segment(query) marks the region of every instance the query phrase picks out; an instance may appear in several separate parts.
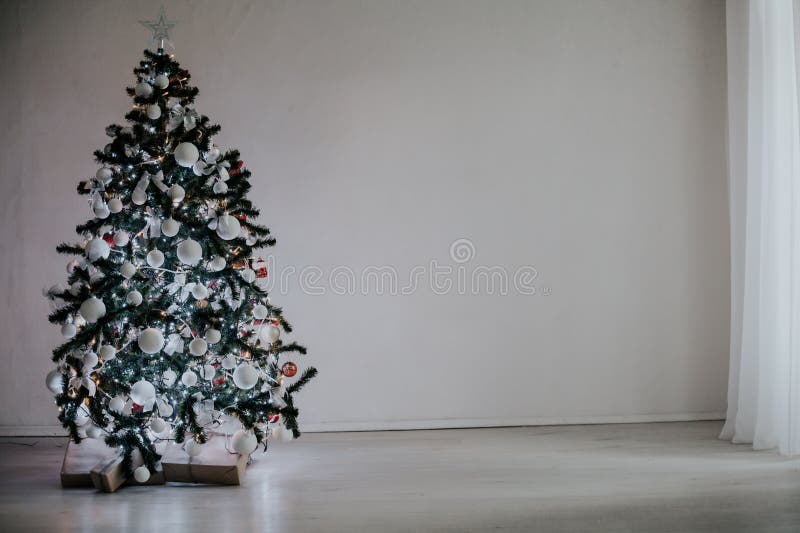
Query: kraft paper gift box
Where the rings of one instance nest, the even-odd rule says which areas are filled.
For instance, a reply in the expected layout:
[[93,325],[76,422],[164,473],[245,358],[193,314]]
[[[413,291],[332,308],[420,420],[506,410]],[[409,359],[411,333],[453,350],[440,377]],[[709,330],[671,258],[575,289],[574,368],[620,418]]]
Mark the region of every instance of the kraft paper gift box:
[[[163,470],[159,465],[154,473],[152,471],[150,477],[147,482],[141,483],[137,481],[132,477],[128,478],[125,474],[122,467],[122,456],[115,455],[97,464],[91,469],[90,474],[92,482],[95,488],[104,492],[115,492],[121,485],[163,485],[165,482]],[[132,468],[134,469],[143,464],[141,456],[138,452],[134,452],[132,457],[133,463]]]
[[178,445],[172,444],[165,449],[161,463],[163,467],[165,479],[170,482],[201,483],[235,485],[240,485],[243,479],[248,457],[229,452],[226,446],[226,438],[222,436],[213,436],[202,446],[199,455],[191,457]]
[[91,469],[99,463],[115,456],[116,452],[107,446],[102,439],[85,438],[78,445],[70,439],[67,445],[60,473],[61,485],[65,488],[92,487],[93,483],[90,473]]

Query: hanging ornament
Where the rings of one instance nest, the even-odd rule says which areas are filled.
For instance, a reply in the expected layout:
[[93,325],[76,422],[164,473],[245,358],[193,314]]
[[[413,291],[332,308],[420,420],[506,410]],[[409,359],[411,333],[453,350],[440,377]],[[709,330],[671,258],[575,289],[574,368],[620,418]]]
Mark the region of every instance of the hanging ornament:
[[223,194],[227,193],[228,189],[228,184],[223,181],[215,181],[214,185],[213,185],[212,189],[215,194]]
[[146,114],[148,118],[152,120],[156,120],[160,118],[162,113],[160,106],[157,104],[152,104],[146,107]]
[[110,181],[113,176],[113,172],[110,168],[106,167],[101,167],[96,173],[96,178],[102,183],[106,184]]
[[143,300],[142,294],[138,290],[133,290],[126,295],[126,303],[133,306],[137,306],[141,304]]
[[228,171],[230,176],[234,176],[238,175],[243,167],[243,161],[239,160],[234,163],[232,168]]
[[221,337],[220,331],[212,328],[207,331],[205,335],[205,339],[208,344],[215,344],[220,341]]
[[238,453],[245,456],[250,454],[255,451],[258,445],[258,442],[256,437],[252,431],[244,430],[239,430],[232,436],[231,443],[233,449]]
[[107,259],[110,253],[110,248],[107,242],[101,238],[94,238],[89,240],[85,249],[86,255],[89,261],[93,262],[99,259]]
[[144,82],[140,82],[135,86],[134,91],[135,96],[140,97],[144,97],[144,98],[148,97],[152,95],[153,89],[151,85]]
[[124,410],[125,406],[125,400],[120,396],[116,396],[109,401],[108,406],[108,410],[121,414]]
[[207,342],[203,339],[198,337],[192,340],[189,344],[189,350],[192,355],[197,356],[203,356],[207,351]]
[[100,299],[93,296],[84,301],[80,306],[79,311],[82,317],[89,323],[95,323],[100,318],[106,314],[106,308],[104,302]]
[[222,359],[221,364],[222,368],[228,370],[234,369],[236,366],[236,358],[232,354],[228,354]]
[[98,355],[106,362],[113,360],[116,356],[116,349],[111,345],[102,345],[98,350]]
[[282,365],[281,369],[281,373],[285,376],[290,378],[296,375],[298,369],[295,363],[291,362],[287,362]]
[[161,225],[161,230],[162,234],[168,237],[172,237],[178,234],[180,227],[180,223],[172,218],[167,218]]
[[185,196],[185,191],[183,187],[177,184],[171,186],[168,191],[168,195],[172,202],[175,204],[179,203],[184,200]]
[[156,249],[149,251],[146,257],[146,261],[149,266],[154,268],[158,268],[162,266],[165,259],[164,254],[159,250]]
[[233,371],[233,380],[235,385],[240,389],[247,390],[254,387],[258,380],[258,372],[254,367],[247,363],[242,363]]
[[201,283],[195,283],[191,290],[192,296],[197,300],[202,300],[208,297],[209,293],[208,289]]
[[125,261],[120,268],[120,272],[125,279],[129,279],[134,276],[136,272],[136,268],[133,264],[128,261]]
[[146,191],[138,188],[135,188],[131,195],[131,201],[136,205],[143,205],[147,200],[147,196]]
[[241,226],[238,220],[234,217],[226,214],[219,217],[217,223],[216,231],[219,237],[225,240],[231,240],[237,237],[241,230]]
[[117,197],[113,197],[108,202],[108,208],[111,213],[118,213],[122,211],[123,207],[122,201]]
[[100,199],[93,207],[93,212],[95,216],[99,219],[106,219],[110,214],[110,210],[108,205]]
[[[172,387],[177,379],[177,375],[173,369],[167,369],[162,375],[162,383],[167,387]],[[164,415],[167,416],[169,415]]]
[[270,325],[262,326],[258,333],[259,338],[263,344],[271,344],[275,342],[279,339],[280,335],[280,329],[276,326],[272,324],[268,324]]
[[255,272],[256,278],[261,279],[266,278],[268,274],[267,267],[267,263],[260,257],[253,262],[251,266]]
[[77,331],[75,325],[71,323],[64,323],[61,328],[61,333],[65,338],[69,339],[75,336]]
[[130,397],[132,401],[141,406],[145,406],[154,402],[156,391],[154,385],[148,381],[144,380],[138,380],[131,388],[130,393]]
[[208,265],[207,270],[214,272],[218,272],[223,270],[226,266],[226,262],[224,258],[220,256],[214,255]]
[[61,370],[57,369],[53,369],[47,374],[46,379],[46,384],[48,388],[51,392],[55,394],[59,394],[63,392],[64,383],[62,374]]
[[141,351],[151,355],[160,352],[164,344],[164,339],[162,331],[153,327],[144,329],[138,336],[137,343]]
[[114,245],[120,247],[124,246],[128,244],[130,239],[129,235],[125,230],[120,230],[115,233],[113,237],[113,241]]
[[162,433],[166,429],[167,425],[165,421],[161,418],[157,417],[152,419],[150,423],[150,429],[156,434]]
[[192,266],[198,263],[202,257],[202,249],[199,243],[191,239],[186,239],[177,246],[177,255],[180,261],[184,263]]
[[188,142],[184,142],[177,145],[174,152],[174,157],[178,165],[187,168],[191,168],[199,158],[199,152],[197,148],[194,144]]
[[205,364],[203,368],[203,379],[210,381],[213,379],[216,373],[216,369],[213,365],[209,364]]
[[161,89],[166,89],[169,85],[169,77],[164,74],[160,74],[154,78],[153,84],[157,87]]
[[198,380],[197,375],[193,372],[188,370],[182,374],[181,380],[184,385],[188,387],[194,386]]
[[88,351],[83,355],[82,360],[83,365],[85,370],[88,369],[93,369],[98,364],[99,360],[98,355],[92,351]]
[[248,283],[252,283],[256,280],[256,276],[255,271],[249,268],[244,268],[240,273],[240,275],[244,281]]
[[258,320],[264,320],[268,315],[268,311],[267,307],[262,304],[257,304],[253,309],[253,317]]
[[149,480],[151,475],[149,470],[146,466],[142,465],[134,469],[133,475],[135,480],[140,483],[145,483]]
[[[200,119],[200,115],[190,106],[182,106],[178,104],[170,108],[169,119],[167,125],[167,131],[172,131],[183,125],[185,130],[187,132],[195,128],[197,123]],[[192,166],[192,164],[183,166]]]

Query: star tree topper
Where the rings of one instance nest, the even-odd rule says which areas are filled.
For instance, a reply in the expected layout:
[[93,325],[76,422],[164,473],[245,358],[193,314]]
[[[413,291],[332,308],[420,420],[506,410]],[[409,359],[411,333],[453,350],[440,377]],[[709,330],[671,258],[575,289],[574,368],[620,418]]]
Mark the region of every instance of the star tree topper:
[[153,32],[152,41],[158,44],[158,49],[163,49],[165,42],[172,46],[170,39],[169,31],[176,25],[176,22],[167,20],[165,13],[164,7],[162,6],[157,20],[149,21],[140,21],[138,22]]

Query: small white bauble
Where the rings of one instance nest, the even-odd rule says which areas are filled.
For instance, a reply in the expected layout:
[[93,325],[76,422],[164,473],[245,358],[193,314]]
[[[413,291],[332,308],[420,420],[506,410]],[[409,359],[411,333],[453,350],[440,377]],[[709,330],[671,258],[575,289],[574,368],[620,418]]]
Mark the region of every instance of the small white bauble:
[[143,465],[136,468],[133,473],[135,480],[139,483],[146,483],[150,478],[150,472],[146,466]]
[[113,177],[113,172],[110,168],[106,167],[102,167],[96,171],[96,178],[102,182],[106,183]]
[[86,430],[87,437],[90,438],[97,439],[101,437],[103,433],[102,429],[92,424]]
[[106,308],[103,301],[95,297],[90,297],[81,304],[79,311],[82,317],[89,323],[93,323],[106,314]]
[[195,265],[202,259],[202,249],[199,243],[191,239],[187,239],[179,244],[177,247],[177,256],[181,262],[190,265]]
[[216,231],[219,237],[225,240],[231,240],[237,237],[241,230],[241,226],[237,218],[227,214],[221,216],[218,218]]
[[71,338],[75,336],[77,331],[75,325],[71,323],[67,323],[62,325],[61,330],[61,334],[66,338]]
[[75,416],[75,421],[76,425],[80,426],[84,426],[89,422],[90,418],[87,412],[83,409],[78,409]]
[[127,304],[134,306],[138,306],[142,303],[143,299],[142,295],[138,290],[133,290],[127,294],[126,299]]
[[164,344],[164,338],[162,333],[159,329],[153,328],[147,328],[138,335],[137,343],[142,352],[149,354],[154,354],[159,352],[162,348]]
[[52,369],[46,376],[46,384],[49,390],[53,393],[58,394],[63,392],[63,379],[62,372],[58,369]]
[[232,354],[228,354],[222,359],[221,364],[222,368],[229,370],[236,368],[236,358]]
[[118,213],[122,211],[123,207],[122,201],[117,197],[113,197],[108,202],[108,207],[111,213]]
[[150,428],[154,433],[159,434],[163,432],[166,428],[166,422],[161,418],[153,418],[150,423]]
[[152,94],[153,90],[152,86],[149,83],[141,82],[136,85],[134,90],[135,96],[144,97],[148,97]]
[[194,440],[190,440],[186,442],[184,447],[186,452],[190,457],[194,457],[198,455],[202,452],[202,445]]
[[173,184],[168,191],[168,195],[173,203],[178,203],[182,201],[185,197],[185,191],[183,187],[177,184]]
[[198,380],[197,375],[193,372],[188,370],[182,374],[181,380],[184,385],[188,387],[194,386]]
[[168,417],[172,416],[174,409],[172,405],[162,400],[157,400],[156,405],[159,413],[161,417]]
[[261,304],[257,304],[253,309],[253,314],[254,318],[258,320],[262,320],[266,318],[268,314],[268,310],[267,307]]
[[239,388],[245,390],[253,388],[256,384],[258,380],[258,372],[254,367],[247,363],[242,363],[233,371],[233,380],[235,385]]
[[168,87],[169,85],[169,78],[164,74],[159,74],[154,80],[154,85],[160,89],[164,89]]
[[225,182],[221,181],[216,181],[213,186],[212,189],[214,193],[219,194],[225,194],[228,190],[228,186]]
[[115,359],[116,355],[116,349],[111,345],[102,345],[98,351],[98,355],[106,362]]
[[256,279],[256,275],[254,270],[249,268],[244,268],[240,273],[240,275],[245,282],[249,283],[253,283]]
[[96,217],[100,219],[104,219],[108,217],[110,213],[110,210],[107,204],[103,202],[97,205],[92,209]]
[[205,340],[199,337],[192,340],[189,344],[189,350],[192,355],[196,356],[200,356],[204,355],[207,351],[207,344]]
[[136,267],[130,262],[126,261],[120,268],[120,272],[125,279],[129,279],[135,275],[136,271]]
[[84,370],[94,368],[98,364],[99,360],[98,356],[94,351],[89,351],[84,354],[82,361],[84,366]]
[[171,387],[175,382],[177,378],[177,374],[171,369],[167,369],[162,375],[162,383],[167,387]]
[[191,293],[196,300],[201,300],[207,297],[209,293],[207,288],[202,284],[198,283],[193,286]]
[[242,455],[248,455],[255,451],[258,445],[258,442],[256,437],[252,431],[242,430],[238,430],[232,437],[231,442],[233,450]]
[[259,332],[259,338],[263,344],[271,344],[275,342],[279,339],[280,335],[280,330],[277,326],[270,324],[270,325],[262,327]]
[[205,364],[203,368],[203,377],[205,380],[209,380],[209,381],[213,379],[216,373],[216,369],[213,365],[209,364]]
[[125,407],[125,399],[119,396],[116,396],[109,401],[108,405],[108,409],[113,412],[122,413]]
[[207,331],[205,335],[205,339],[208,344],[215,344],[220,341],[221,337],[221,331],[212,328]]
[[148,265],[154,268],[158,268],[162,266],[165,258],[163,253],[159,250],[155,249],[147,253],[146,260]]
[[214,272],[218,272],[224,269],[226,265],[226,261],[223,257],[219,256],[213,256],[207,267],[208,270]]
[[184,142],[177,145],[174,152],[174,157],[178,165],[187,168],[191,168],[199,158],[199,152],[197,148],[194,144],[188,142]]
[[172,218],[170,218],[163,221],[161,226],[161,230],[162,234],[168,237],[172,237],[176,235],[179,231],[180,227],[180,223]]
[[146,191],[138,188],[135,188],[131,195],[131,200],[134,204],[139,205],[143,205],[147,200],[147,196]]
[[114,234],[113,241],[116,246],[124,246],[128,244],[130,239],[129,234],[123,230],[119,230]]
[[145,380],[140,380],[131,387],[130,394],[131,400],[137,404],[143,406],[155,401],[156,390],[153,384]]
[[148,118],[152,120],[156,120],[161,117],[162,112],[160,106],[157,104],[150,104],[146,109],[146,114]]
[[86,246],[85,251],[88,258],[92,262],[102,258],[103,259],[107,259],[110,253],[110,248],[107,242],[101,238],[94,238],[89,240]]

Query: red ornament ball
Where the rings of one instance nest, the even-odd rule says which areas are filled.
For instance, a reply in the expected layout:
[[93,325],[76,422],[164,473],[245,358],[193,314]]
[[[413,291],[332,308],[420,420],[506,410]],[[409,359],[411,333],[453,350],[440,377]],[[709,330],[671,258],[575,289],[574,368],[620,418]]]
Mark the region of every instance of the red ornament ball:
[[109,233],[105,233],[102,238],[108,245],[113,247],[114,245],[114,239],[113,234]]
[[268,417],[268,422],[273,424],[278,422],[280,419],[280,415],[278,414],[270,414]]
[[282,374],[287,377],[293,377],[297,372],[297,367],[295,363],[291,362],[287,362],[283,364],[281,370]]

